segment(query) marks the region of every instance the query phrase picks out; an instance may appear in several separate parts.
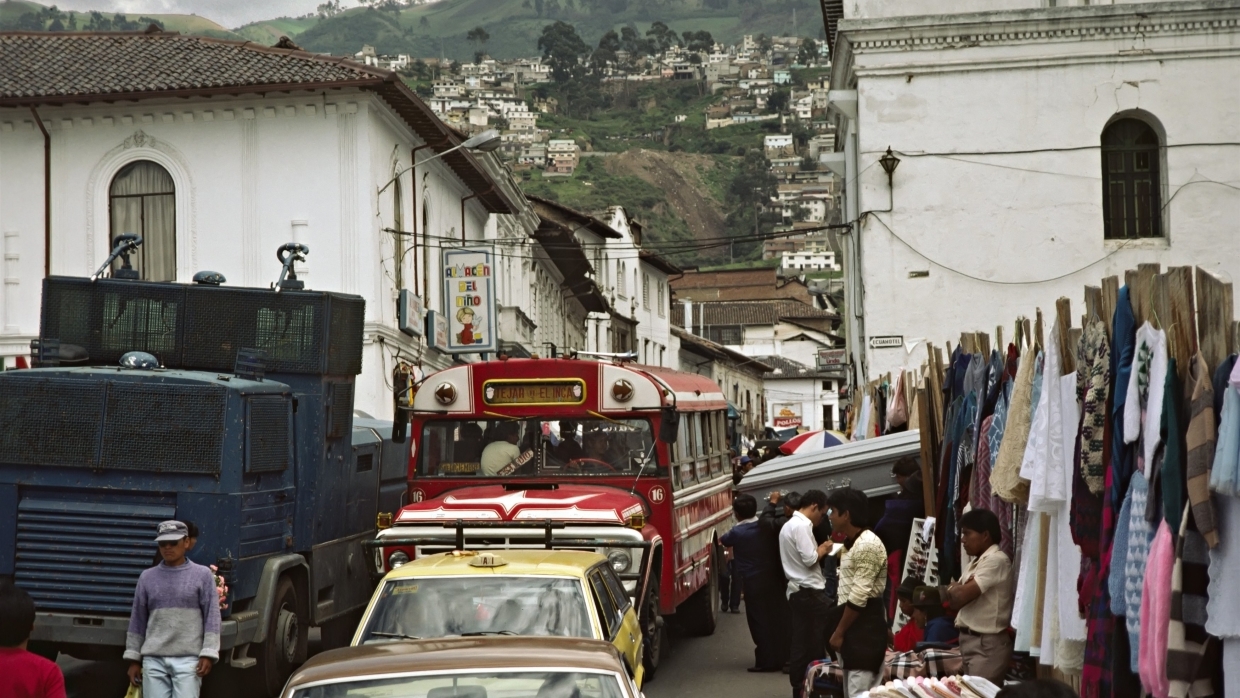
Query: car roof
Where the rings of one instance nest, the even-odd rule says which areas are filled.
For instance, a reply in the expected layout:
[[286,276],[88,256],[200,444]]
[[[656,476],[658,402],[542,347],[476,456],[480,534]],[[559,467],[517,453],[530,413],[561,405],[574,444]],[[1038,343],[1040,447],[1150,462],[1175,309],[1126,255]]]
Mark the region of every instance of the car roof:
[[623,673],[624,667],[618,652],[610,642],[592,639],[539,636],[489,636],[485,637],[453,637],[412,641],[398,641],[336,649],[315,655],[295,672],[286,685],[285,695],[298,686],[362,676],[374,678],[387,674],[398,674],[428,671],[470,669],[533,669],[551,667],[588,671]]
[[582,578],[591,567],[607,560],[602,554],[586,551],[566,550],[529,549],[525,550],[498,550],[493,552],[507,563],[497,567],[479,567],[469,564],[478,557],[475,551],[464,551],[458,554],[448,553],[436,554],[415,559],[388,573],[387,580],[417,577],[459,575],[464,576],[491,575],[499,576],[512,575],[553,576]]

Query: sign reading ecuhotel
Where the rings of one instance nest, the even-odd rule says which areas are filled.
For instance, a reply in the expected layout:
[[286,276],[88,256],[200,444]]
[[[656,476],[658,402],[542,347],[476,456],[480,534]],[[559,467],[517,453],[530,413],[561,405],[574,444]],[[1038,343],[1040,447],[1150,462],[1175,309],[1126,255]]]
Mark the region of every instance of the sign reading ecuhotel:
[[471,353],[494,352],[499,348],[496,333],[496,303],[493,270],[493,254],[489,248],[463,248],[443,251],[444,315],[450,325],[447,345],[449,353]]

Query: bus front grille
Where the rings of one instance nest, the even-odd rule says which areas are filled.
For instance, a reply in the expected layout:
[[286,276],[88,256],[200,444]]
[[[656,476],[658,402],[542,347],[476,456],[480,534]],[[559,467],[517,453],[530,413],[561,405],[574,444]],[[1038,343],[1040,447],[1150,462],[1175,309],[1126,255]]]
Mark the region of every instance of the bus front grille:
[[111,614],[129,614],[135,588],[141,572],[152,566],[157,549],[154,538],[158,522],[175,518],[175,506],[129,502],[86,502],[26,496],[19,502],[16,537],[15,583],[32,595],[40,611],[68,611]]

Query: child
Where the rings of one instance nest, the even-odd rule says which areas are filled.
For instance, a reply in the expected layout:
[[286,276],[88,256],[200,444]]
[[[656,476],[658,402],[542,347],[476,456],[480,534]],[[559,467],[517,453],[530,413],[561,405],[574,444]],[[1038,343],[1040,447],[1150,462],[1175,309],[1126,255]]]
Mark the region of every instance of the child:
[[15,698],[65,698],[66,692],[62,672],[56,664],[45,658],[32,653],[26,649],[35,621],[35,604],[28,593],[9,582],[1,582],[0,587],[0,677],[0,695]]
[[900,585],[897,590],[897,596],[901,612],[910,619],[893,638],[893,647],[898,652],[905,652],[914,650],[917,644],[923,640],[923,627],[916,622],[915,609],[913,605],[913,597],[915,589],[920,585],[920,581],[915,577],[907,577]]

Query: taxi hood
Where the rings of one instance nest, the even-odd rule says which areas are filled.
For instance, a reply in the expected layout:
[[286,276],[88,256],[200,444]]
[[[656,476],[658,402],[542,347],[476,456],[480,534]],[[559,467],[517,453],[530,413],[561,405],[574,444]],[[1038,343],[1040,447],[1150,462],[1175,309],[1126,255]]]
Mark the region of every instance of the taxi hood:
[[549,519],[558,522],[625,525],[632,516],[647,513],[640,496],[618,488],[594,485],[561,484],[552,490],[533,485],[523,490],[519,484],[496,484],[455,489],[437,498],[407,505],[401,509],[395,520],[396,525],[446,521],[535,522]]

